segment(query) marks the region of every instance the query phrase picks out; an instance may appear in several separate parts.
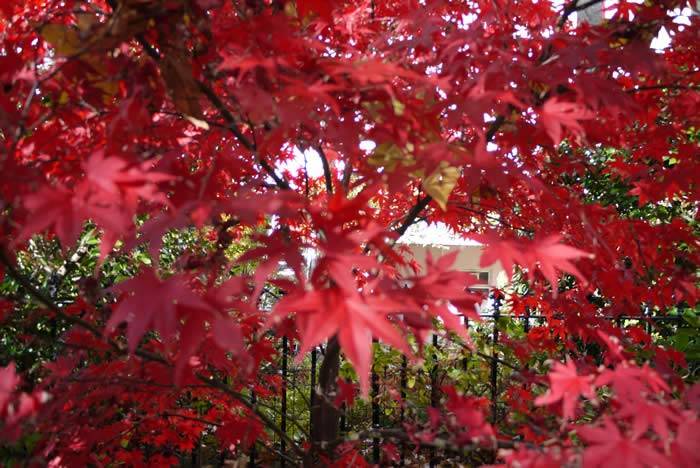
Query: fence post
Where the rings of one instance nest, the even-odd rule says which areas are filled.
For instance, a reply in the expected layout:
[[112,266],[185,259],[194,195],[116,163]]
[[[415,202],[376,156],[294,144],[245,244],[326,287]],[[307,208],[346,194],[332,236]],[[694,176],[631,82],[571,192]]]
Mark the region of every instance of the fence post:
[[644,314],[646,317],[646,332],[649,336],[651,340],[652,326],[652,312],[649,306],[645,304],[645,309]]
[[[469,332],[469,321],[467,315],[463,315],[464,321],[464,325],[467,335]],[[465,356],[462,361],[462,366],[464,371],[465,370],[466,371],[468,367],[468,357]],[[467,350],[466,346],[464,349]]]
[[[310,411],[314,408],[316,393],[316,379],[317,357],[317,349],[318,348],[314,347],[311,352],[311,359],[310,382],[310,398],[309,400],[310,404]],[[312,431],[312,418],[309,418],[310,432]]]
[[[433,408],[437,408],[439,404],[438,374],[439,369],[438,364],[437,347],[438,349],[438,335],[433,332],[432,342],[434,351],[433,352],[433,365],[431,371],[431,405]],[[431,468],[437,466],[437,452],[434,447],[430,449],[430,460],[429,464]]]
[[[256,457],[257,455],[255,441],[253,441],[250,451],[249,464],[247,465],[251,468],[255,468],[257,466],[256,461]],[[257,399],[255,391],[251,391],[251,402],[254,407],[257,403]]]
[[[374,366],[374,362],[372,363],[371,378],[371,403],[372,425],[372,429],[375,431],[379,429],[379,405],[377,401],[379,390],[379,382],[378,375]],[[373,460],[375,464],[379,464],[380,460],[380,448],[379,444],[380,442],[379,438],[375,436],[372,440],[372,446]],[[373,347],[377,340],[373,339]]]
[[[401,398],[400,419],[401,426],[402,428],[405,420],[405,407],[407,392],[406,393],[407,385],[407,359],[405,355],[402,355],[402,359],[400,375],[400,394]],[[400,466],[405,466],[405,454],[406,444],[404,440],[401,443]]]
[[345,403],[344,402],[341,404],[340,413],[341,411],[340,418],[340,423],[339,423],[341,435],[347,432],[347,424],[346,420],[347,408]]
[[530,321],[529,323],[530,317],[530,311],[529,307],[525,307],[524,324],[524,331],[526,335],[529,332],[530,328]]
[[[288,381],[287,383],[288,375],[288,340],[287,336],[283,336],[282,341],[282,384],[281,407],[281,419],[280,428],[283,434],[287,434],[287,389]],[[280,443],[280,467],[283,468],[286,466],[285,451],[286,453],[286,442],[284,438],[281,438]]]
[[498,343],[499,336],[498,321],[500,317],[501,296],[498,291],[494,291],[493,295],[494,307],[493,319],[492,352],[491,373],[490,377],[491,393],[491,406],[492,418],[494,425],[496,422],[498,409],[497,405],[498,391],[498,361],[496,347]]

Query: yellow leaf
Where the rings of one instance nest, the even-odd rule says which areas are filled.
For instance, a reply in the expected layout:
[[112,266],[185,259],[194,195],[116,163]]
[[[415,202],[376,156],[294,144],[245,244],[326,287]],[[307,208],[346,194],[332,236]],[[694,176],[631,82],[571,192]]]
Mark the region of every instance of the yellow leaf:
[[407,385],[408,388],[411,389],[415,386],[416,382],[416,378],[413,376],[412,376],[408,378]]
[[443,161],[433,173],[423,180],[422,184],[424,189],[438,204],[442,210],[446,210],[447,201],[451,193],[456,185],[460,175],[458,168],[449,165]]
[[393,143],[389,142],[385,142],[377,146],[367,161],[371,165],[385,168],[389,172],[393,171],[396,167],[397,163],[403,159],[403,153],[399,147]]
[[384,103],[377,101],[362,101],[361,106],[368,112],[372,119],[379,123],[383,122],[382,112],[385,108]]
[[70,56],[76,54],[81,48],[81,41],[77,31],[70,26],[59,24],[47,24],[41,28],[41,35],[55,50],[57,54],[64,56]]
[[[75,14],[77,26],[81,33],[87,33],[96,25],[99,24],[98,18],[95,14],[84,12],[79,12]],[[85,35],[83,34],[83,38]]]
[[411,166],[415,164],[415,160],[411,153],[413,146],[409,143],[404,151],[392,142],[386,142],[377,146],[374,150],[372,154],[368,159],[368,164],[378,167],[382,167],[388,172],[394,171],[399,164],[406,167]]
[[286,2],[284,6],[284,13],[289,17],[295,18],[298,16],[296,8],[296,5],[292,2]]
[[99,76],[96,76],[92,74],[88,74],[91,78],[96,80],[91,84],[96,88],[102,91],[103,94],[102,97],[103,102],[107,105],[111,103],[113,99],[117,94],[119,90],[119,86],[118,82],[107,79],[101,80]]
[[398,116],[402,116],[404,112],[405,108],[405,106],[401,101],[394,99],[392,99],[392,105],[394,112],[394,114]]

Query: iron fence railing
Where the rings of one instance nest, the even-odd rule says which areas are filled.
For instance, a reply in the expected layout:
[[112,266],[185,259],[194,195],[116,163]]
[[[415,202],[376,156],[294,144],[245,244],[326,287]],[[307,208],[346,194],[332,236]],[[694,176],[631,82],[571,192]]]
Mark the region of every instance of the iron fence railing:
[[[550,316],[531,314],[527,311],[523,314],[501,313],[502,296],[496,296],[492,304],[492,313],[479,314],[483,322],[488,320],[492,325],[488,339],[491,345],[491,354],[476,353],[490,365],[488,382],[491,418],[492,422],[497,422],[499,418],[498,414],[500,390],[499,367],[504,365],[514,370],[515,366],[510,365],[498,356],[497,348],[500,336],[499,320],[507,318],[521,321],[525,333],[529,332],[533,323],[544,324],[549,319],[564,318],[555,314]],[[382,427],[380,416],[382,412],[378,398],[380,391],[380,377],[373,365],[371,377],[371,408],[370,412],[371,442],[371,462],[380,463],[381,457],[381,439],[378,435],[381,430],[392,429],[387,427]],[[289,339],[284,335],[281,340],[280,361],[282,383],[279,404],[280,429],[286,434],[289,426],[288,403],[289,380],[290,375],[289,360],[292,351]],[[625,321],[637,321],[645,323],[647,332],[652,332],[653,323],[679,321],[683,318],[675,315],[663,316],[643,315],[603,316],[599,318],[615,321],[618,326],[623,326]],[[438,376],[440,365],[436,354],[433,354],[432,366],[429,370],[430,394],[430,406],[438,408],[441,396]],[[319,359],[319,348],[314,348],[310,354],[310,363],[308,383],[309,412],[316,398],[317,370]],[[404,402],[408,393],[409,367],[407,358],[402,356],[399,369],[399,395]],[[279,440],[279,467],[286,467],[288,457],[286,441]],[[341,435],[347,433],[348,427],[347,410],[344,405],[340,409],[339,429]],[[437,449],[431,447],[428,454],[429,466],[436,466],[439,462]],[[400,447],[400,464],[404,466],[409,443],[402,441]],[[404,405],[398,407],[398,423],[402,426],[407,417]],[[254,445],[249,454],[249,466],[258,466],[257,455]],[[437,334],[433,334],[432,343],[434,352],[440,348],[440,340]],[[464,316],[464,325],[469,329],[469,320]],[[463,360],[466,369],[468,357]]]

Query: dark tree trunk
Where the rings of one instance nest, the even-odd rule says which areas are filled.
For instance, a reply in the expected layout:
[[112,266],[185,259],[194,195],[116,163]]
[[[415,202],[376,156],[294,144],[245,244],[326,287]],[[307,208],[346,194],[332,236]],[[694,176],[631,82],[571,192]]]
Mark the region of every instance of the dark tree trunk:
[[339,434],[339,426],[340,410],[333,404],[337,391],[337,378],[339,373],[340,359],[340,347],[336,336],[329,340],[327,345],[324,358],[319,372],[317,389],[317,394],[311,409],[311,437],[314,448],[321,451],[327,450],[328,443],[335,441]]

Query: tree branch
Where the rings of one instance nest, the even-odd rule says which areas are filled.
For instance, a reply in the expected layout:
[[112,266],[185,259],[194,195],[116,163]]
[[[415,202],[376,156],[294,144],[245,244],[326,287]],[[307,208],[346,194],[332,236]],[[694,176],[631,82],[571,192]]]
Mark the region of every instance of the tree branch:
[[686,85],[678,84],[657,84],[659,85],[639,86],[625,91],[631,94],[639,92],[651,91],[656,90],[677,90],[696,91],[700,91],[700,85],[694,85],[690,84]]
[[429,204],[432,200],[432,197],[430,195],[426,195],[425,197],[419,198],[409,211],[404,219],[402,223],[395,231],[400,237],[404,235],[411,225],[415,223],[417,219],[420,214]]
[[[249,139],[248,139],[238,127],[236,119],[212,88],[202,81],[196,80],[197,85],[201,93],[205,95],[209,101],[216,109],[221,117],[227,124],[227,128],[245,148],[252,152],[258,162],[263,169],[275,182],[278,187],[284,190],[288,190],[291,188],[288,182],[278,175],[269,163],[258,154],[256,145]],[[143,35],[137,35],[136,39],[143,48],[147,55],[156,61],[160,61],[162,57],[156,48],[151,45]],[[107,0],[112,9],[116,11],[118,5],[116,0]]]
[[323,169],[324,175],[325,180],[326,190],[329,195],[333,195],[333,190],[332,175],[329,163],[326,155],[321,146],[319,145],[316,149],[320,157]]

